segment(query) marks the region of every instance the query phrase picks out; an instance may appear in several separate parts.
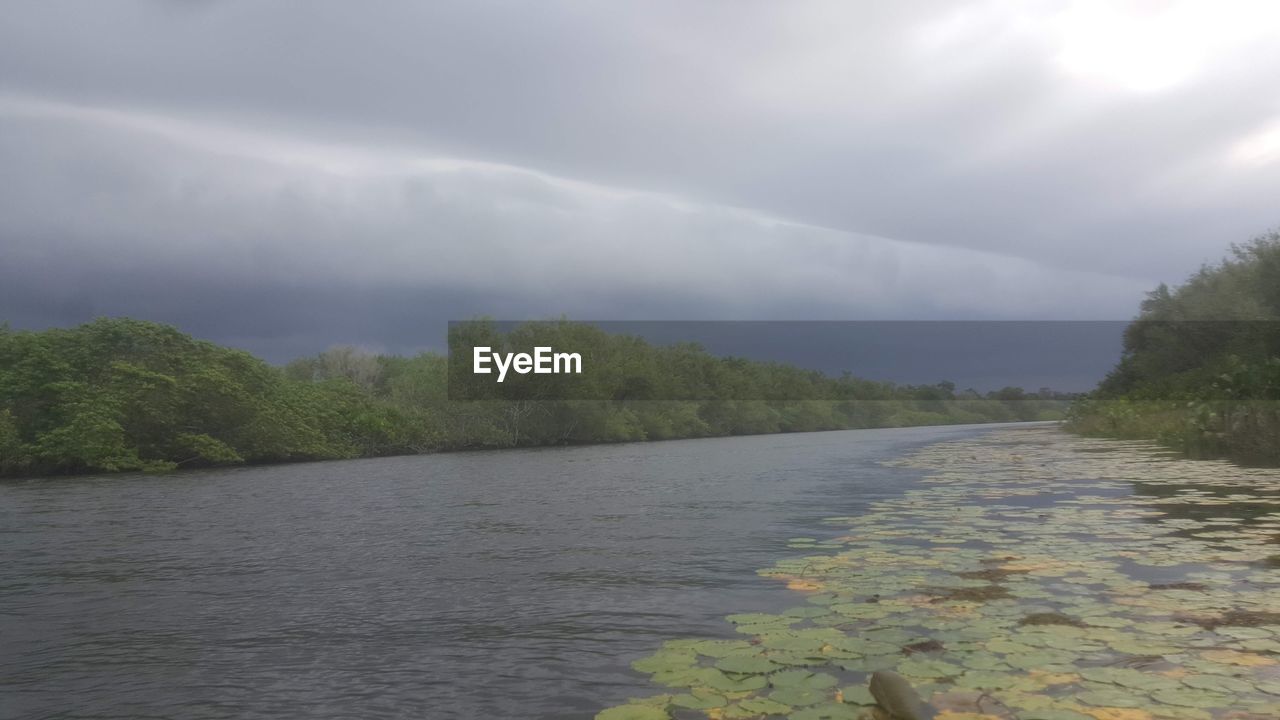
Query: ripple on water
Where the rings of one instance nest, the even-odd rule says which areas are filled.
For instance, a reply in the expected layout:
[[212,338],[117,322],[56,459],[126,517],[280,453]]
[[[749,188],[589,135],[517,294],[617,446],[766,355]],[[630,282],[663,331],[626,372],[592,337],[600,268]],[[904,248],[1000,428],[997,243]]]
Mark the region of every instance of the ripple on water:
[[672,636],[732,637],[725,613],[787,608],[793,593],[754,572],[785,552],[786,538],[822,533],[822,517],[861,512],[874,500],[895,497],[923,472],[878,462],[927,443],[985,432],[983,428],[917,428],[332,462],[178,473],[0,482],[0,718],[67,716],[77,712],[120,717],[350,718],[591,718],[601,707],[648,691],[648,680],[627,665]]

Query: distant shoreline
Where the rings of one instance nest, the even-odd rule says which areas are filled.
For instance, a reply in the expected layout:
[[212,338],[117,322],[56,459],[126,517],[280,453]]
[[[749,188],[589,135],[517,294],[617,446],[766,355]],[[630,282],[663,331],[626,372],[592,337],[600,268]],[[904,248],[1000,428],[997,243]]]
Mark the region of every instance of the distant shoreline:
[[791,365],[716,356],[693,344],[653,345],[641,339],[563,320],[525,324],[506,332],[483,320],[455,329],[463,346],[493,348],[502,354],[525,347],[571,347],[592,369],[590,375],[529,375],[501,384],[451,367],[471,360],[470,354],[377,355],[342,346],[277,368],[248,353],[194,338],[168,325],[126,318],[102,318],[74,328],[25,331],[0,330],[0,435],[0,476],[54,476],[418,454],[456,450],[575,445],[883,427],[902,427],[1061,419],[1074,395],[1045,389],[1034,392],[1011,386],[983,394],[943,381],[929,385],[905,385],[864,379],[846,373],[836,378]]
[[990,430],[1045,426],[1062,426],[1062,420],[1034,420],[1029,421],[932,424],[792,431],[710,436],[678,437],[643,440],[604,441],[554,445],[531,445],[525,446],[454,448],[415,453],[404,453],[362,457],[274,461],[176,468],[152,471],[129,470],[110,472],[66,473],[22,476],[18,475],[0,476],[0,483],[43,481],[65,479],[69,480],[98,477],[105,478],[136,476],[158,477],[215,471],[287,465],[324,464],[396,458],[523,451],[549,451],[604,446],[645,445],[673,442],[681,442],[789,435],[803,435],[926,428],[969,428]]

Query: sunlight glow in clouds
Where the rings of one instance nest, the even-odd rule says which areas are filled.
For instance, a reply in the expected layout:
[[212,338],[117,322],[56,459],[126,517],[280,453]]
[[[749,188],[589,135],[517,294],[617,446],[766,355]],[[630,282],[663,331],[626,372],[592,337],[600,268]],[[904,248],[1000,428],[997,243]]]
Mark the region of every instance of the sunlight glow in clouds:
[[1230,156],[1233,161],[1242,165],[1257,166],[1269,165],[1280,161],[1280,121],[1278,121],[1254,134],[1247,137],[1235,144]]
[[1227,54],[1274,35],[1280,27],[1280,4],[1272,0],[1198,0],[1177,2],[1091,0],[1073,3],[1055,19],[1060,46],[1057,62],[1069,74],[1138,93],[1154,93],[1169,90],[1191,80]]
[[[0,315],[27,326],[65,325],[102,312],[162,316],[214,339],[238,332],[225,305],[235,301],[265,338],[308,323],[329,342],[396,342],[427,305],[452,318],[478,313],[648,318],[1129,317],[1143,294],[1280,222],[1274,198],[1280,183],[1280,2],[1236,0],[928,0],[876,3],[817,0],[779,2],[512,3],[308,2],[306,14],[281,3],[88,3],[42,0],[15,6],[0,25]],[[381,319],[389,326],[349,334]]]

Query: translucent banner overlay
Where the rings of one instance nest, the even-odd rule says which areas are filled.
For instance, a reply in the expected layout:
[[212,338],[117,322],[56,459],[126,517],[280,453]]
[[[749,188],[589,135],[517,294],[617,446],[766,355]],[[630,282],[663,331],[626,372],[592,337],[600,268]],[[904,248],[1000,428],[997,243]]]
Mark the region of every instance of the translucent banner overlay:
[[955,321],[951,322],[701,321],[514,321],[472,320],[449,323],[449,398],[456,400],[609,400],[613,401],[800,400],[902,400],[906,388],[917,388],[918,400],[939,397],[977,399],[1000,393],[1012,401],[1018,388],[1027,399],[1060,399],[1094,388],[1118,363],[1128,322],[1053,322]]

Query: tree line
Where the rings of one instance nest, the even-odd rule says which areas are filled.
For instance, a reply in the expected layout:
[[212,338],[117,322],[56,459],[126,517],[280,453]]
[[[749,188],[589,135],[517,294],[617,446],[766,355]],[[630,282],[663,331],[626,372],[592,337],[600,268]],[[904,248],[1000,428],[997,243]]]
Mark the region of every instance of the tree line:
[[1231,249],[1230,255],[1218,264],[1203,266],[1184,283],[1172,289],[1163,284],[1146,295],[1137,318],[1126,328],[1123,355],[1118,365],[1094,392],[1076,402],[1069,411],[1068,428],[1090,435],[1156,440],[1197,457],[1225,457],[1253,464],[1280,465],[1280,233],[1273,232]]
[[[1067,396],[1009,388],[985,394],[958,390],[950,383],[911,386],[865,380],[846,374],[836,377],[787,365],[713,356],[696,345],[654,346],[641,339],[567,322],[533,323],[510,332],[526,342],[573,347],[606,371],[590,374],[591,399],[503,398],[464,400],[449,397],[449,356],[432,352],[413,356],[377,355],[342,346],[277,368],[246,352],[195,339],[168,325],[125,318],[103,318],[74,328],[16,332],[0,325],[0,476],[141,470],[158,471],[182,467],[366,457],[451,450],[634,441],[857,428],[1053,419],[1062,416]],[[482,323],[470,326],[496,344],[505,341]]]

